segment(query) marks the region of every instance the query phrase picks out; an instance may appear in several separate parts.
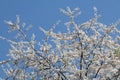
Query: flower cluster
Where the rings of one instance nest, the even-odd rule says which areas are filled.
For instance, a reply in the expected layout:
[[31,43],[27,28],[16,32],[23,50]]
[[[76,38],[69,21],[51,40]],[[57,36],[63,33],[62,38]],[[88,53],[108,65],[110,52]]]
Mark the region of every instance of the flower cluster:
[[[33,34],[30,41],[25,35],[25,34],[20,27],[19,23],[19,19],[17,16],[17,20],[16,24],[15,24],[10,21],[6,21],[6,22],[10,27],[13,31],[15,30],[19,32],[19,33],[23,38],[21,39],[17,42],[9,40],[5,38],[1,37],[0,38],[6,40],[10,43],[11,47],[11,48],[8,55],[11,59],[4,61],[0,62],[0,64],[6,74],[6,79],[21,80],[28,80],[26,79],[35,80],[116,80],[120,79],[120,31],[117,26],[120,22],[119,20],[109,26],[104,24],[100,22],[98,22],[98,18],[100,17],[97,12],[97,10],[94,6],[94,17],[87,21],[81,24],[77,24],[74,19],[80,14],[79,8],[75,8],[73,11],[68,7],[67,6],[66,10],[61,9],[61,12],[68,16],[70,18],[70,22],[65,22],[66,33],[61,33],[63,32],[56,33],[53,31],[55,27],[58,23],[51,28],[51,29],[47,31],[40,27],[40,30],[43,31],[46,36],[45,41],[44,39],[42,43],[35,40],[35,35]],[[38,47],[39,45],[39,49],[36,49],[36,45]]]

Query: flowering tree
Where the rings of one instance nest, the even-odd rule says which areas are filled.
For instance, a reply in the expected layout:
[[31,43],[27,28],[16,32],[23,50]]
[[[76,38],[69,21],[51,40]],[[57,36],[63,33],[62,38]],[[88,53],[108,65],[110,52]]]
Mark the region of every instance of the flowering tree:
[[77,24],[74,19],[80,14],[79,8],[74,8],[76,9],[72,10],[68,7],[67,6],[66,10],[61,9],[60,11],[66,15],[70,18],[70,22],[65,22],[66,31],[65,33],[61,32],[55,33],[54,30],[56,26],[57,26],[59,22],[58,22],[49,30],[44,30],[41,26],[40,28],[41,32],[42,30],[46,36],[42,43],[35,40],[35,35],[33,34],[30,40],[26,37],[26,35],[23,30],[24,28],[24,24],[22,25],[20,24],[20,20],[18,15],[17,17],[16,24],[11,21],[4,21],[9,25],[10,31],[17,31],[19,36],[16,41],[13,41],[0,36],[0,38],[9,42],[11,47],[8,55],[10,59],[2,61],[0,63],[1,66],[6,75],[6,80],[12,79],[13,80],[28,80],[26,79],[35,80],[116,80],[120,79],[120,31],[117,26],[120,22],[120,21],[116,21],[116,22],[108,26],[104,24],[97,21],[100,16],[97,14],[97,10],[94,6],[94,17],[91,19],[81,24]]

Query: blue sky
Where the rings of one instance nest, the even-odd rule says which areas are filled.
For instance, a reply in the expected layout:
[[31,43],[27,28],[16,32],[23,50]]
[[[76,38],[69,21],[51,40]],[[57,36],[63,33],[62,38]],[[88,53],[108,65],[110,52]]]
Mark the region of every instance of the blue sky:
[[[15,21],[16,15],[20,15],[21,21],[22,22],[26,22],[27,25],[32,24],[33,26],[32,30],[30,31],[31,33],[33,32],[37,34],[37,36],[43,37],[41,36],[43,36],[41,32],[38,29],[39,26],[43,26],[45,29],[49,29],[56,21],[60,19],[61,20],[65,20],[66,18],[67,17],[60,13],[59,9],[61,8],[65,9],[68,6],[72,8],[73,10],[75,7],[79,7],[82,12],[82,14],[78,17],[78,21],[76,21],[80,23],[86,21],[92,17],[93,17],[93,7],[96,6],[98,10],[98,12],[102,17],[98,20],[101,22],[106,23],[104,24],[109,24],[113,22],[114,22],[120,18],[120,0],[1,0],[0,3],[0,36],[4,36],[10,39],[13,37],[12,34],[7,33],[8,27],[4,22],[4,20],[10,20]],[[9,45],[6,41],[0,40],[0,62],[2,59],[6,59],[5,56],[8,53]],[[59,25],[57,29],[58,31],[62,30],[62,29]],[[2,73],[0,68],[0,74]]]

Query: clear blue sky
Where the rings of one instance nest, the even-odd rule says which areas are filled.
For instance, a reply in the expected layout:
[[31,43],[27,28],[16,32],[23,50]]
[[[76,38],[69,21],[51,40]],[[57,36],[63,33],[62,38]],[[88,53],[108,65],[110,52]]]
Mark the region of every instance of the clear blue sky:
[[[31,32],[40,33],[36,35],[41,37],[42,36],[38,29],[39,26],[43,26],[45,29],[49,29],[52,24],[54,24],[57,20],[62,19],[66,19],[66,17],[62,14],[60,13],[59,9],[61,8],[65,9],[68,6],[72,8],[79,7],[82,12],[82,15],[79,17],[78,22],[82,22],[88,20],[86,19],[90,19],[93,15],[93,7],[96,6],[98,10],[98,13],[103,16],[100,19],[100,21],[106,24],[110,24],[110,23],[114,22],[120,18],[120,0],[1,0],[0,3],[0,36],[4,36],[11,39],[12,35],[7,33],[8,27],[4,22],[4,20],[10,20],[15,21],[15,16],[19,14],[22,22],[26,22],[27,25],[32,24],[33,26],[33,30],[32,28]],[[6,59],[5,56],[8,52],[9,44],[6,42],[2,40],[0,40],[0,60],[5,59]],[[60,26],[58,28],[59,31],[62,30]],[[0,70],[0,76],[2,73],[0,68]]]

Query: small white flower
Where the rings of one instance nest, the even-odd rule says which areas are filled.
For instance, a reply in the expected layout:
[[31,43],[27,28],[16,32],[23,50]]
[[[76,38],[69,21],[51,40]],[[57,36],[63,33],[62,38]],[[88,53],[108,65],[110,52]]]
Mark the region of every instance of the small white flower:
[[52,62],[56,63],[58,59],[59,56],[58,55],[54,55],[52,59]]
[[7,23],[10,27],[11,29],[15,30],[19,29],[19,26],[15,24],[11,21],[6,21],[5,19],[5,23]]

